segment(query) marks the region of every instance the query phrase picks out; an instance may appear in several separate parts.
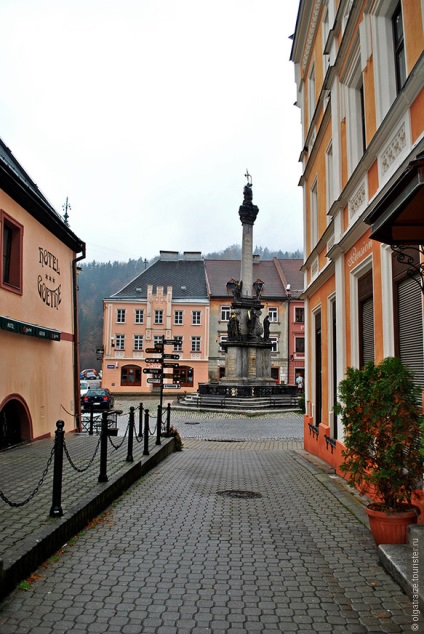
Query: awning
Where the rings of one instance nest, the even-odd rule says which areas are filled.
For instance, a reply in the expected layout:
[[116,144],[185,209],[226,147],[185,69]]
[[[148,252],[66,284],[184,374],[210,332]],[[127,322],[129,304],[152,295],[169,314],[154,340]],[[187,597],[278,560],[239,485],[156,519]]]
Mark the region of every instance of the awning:
[[9,317],[0,316],[0,328],[18,334],[40,338],[47,340],[60,341],[61,337],[61,332],[57,330],[49,328],[45,328],[41,326],[9,318]]
[[371,227],[371,238],[389,245],[424,245],[424,153],[420,153],[415,160],[411,161],[407,168],[392,186],[365,220]]

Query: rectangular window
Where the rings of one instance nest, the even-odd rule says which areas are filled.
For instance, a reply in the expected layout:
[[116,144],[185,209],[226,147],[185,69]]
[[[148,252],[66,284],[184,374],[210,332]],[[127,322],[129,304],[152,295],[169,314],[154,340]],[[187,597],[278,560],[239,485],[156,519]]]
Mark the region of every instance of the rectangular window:
[[192,336],[191,339],[191,351],[194,352],[200,352],[201,348],[201,337],[199,336]]
[[317,181],[315,181],[312,187],[311,192],[310,204],[311,206],[311,239],[310,252],[314,249],[318,241],[318,196]]
[[316,97],[315,74],[315,67],[313,63],[310,71],[308,81],[308,99],[309,121],[309,126],[311,123],[315,112],[316,102]]
[[162,335],[156,335],[154,336],[153,337],[153,341],[154,345],[158,344],[162,344],[163,340],[163,339]]
[[302,307],[296,307],[295,310],[295,322],[298,323],[304,323],[304,308]]
[[358,280],[358,294],[359,316],[359,359],[361,369],[369,360],[374,361],[374,319],[373,296],[373,284],[372,269]]
[[221,353],[225,353],[225,350],[221,347],[222,342],[226,341],[229,338],[226,336],[220,336],[219,341],[219,352]]
[[138,324],[143,324],[144,322],[144,310],[140,309],[136,309],[135,312],[135,323]]
[[278,322],[278,309],[273,307],[271,308],[269,308],[268,313],[270,322]]
[[124,335],[119,334],[115,335],[115,350],[122,351],[125,349],[125,335]]
[[1,278],[1,283],[2,287],[15,292],[22,292],[22,270],[23,248],[23,226],[18,223],[4,213],[0,213],[0,218],[2,229],[0,246],[1,254],[1,265],[2,269]]
[[400,1],[392,17],[393,33],[393,40],[395,63],[396,84],[397,92],[398,94],[402,89],[406,80],[406,70],[405,55],[404,36],[401,5],[401,4]]
[[163,310],[155,310],[154,313],[154,324],[159,325],[163,324]]
[[304,339],[304,337],[296,337],[295,340],[295,352],[298,354],[304,354],[305,350]]
[[183,311],[181,310],[175,310],[174,313],[174,324],[177,325],[182,325],[183,323]]
[[181,336],[175,336],[173,337],[174,341],[174,347],[173,349],[175,352],[182,351],[183,341],[183,337]]
[[231,307],[229,306],[221,306],[221,321],[229,321],[230,317]]
[[117,309],[117,314],[116,323],[125,323],[126,319],[126,310],[124,309]]
[[271,351],[273,353],[277,353],[278,351],[278,338],[274,337],[270,337],[270,341],[272,342],[272,346]]
[[328,208],[330,208],[335,198],[334,193],[334,175],[333,154],[332,141],[327,148],[326,153],[326,174],[327,196],[327,204]]
[[192,311],[192,325],[200,325],[201,321],[201,312],[199,311]]
[[143,350],[143,336],[141,335],[134,335],[134,351],[139,351]]

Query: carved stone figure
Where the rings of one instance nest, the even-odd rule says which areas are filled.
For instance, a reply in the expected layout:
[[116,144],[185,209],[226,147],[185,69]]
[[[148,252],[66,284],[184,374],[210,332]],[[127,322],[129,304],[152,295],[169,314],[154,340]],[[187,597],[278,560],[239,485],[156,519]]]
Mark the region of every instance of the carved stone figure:
[[264,337],[265,340],[269,340],[270,328],[270,323],[269,314],[267,314],[263,321]]
[[227,331],[229,340],[230,339],[238,339],[240,336],[240,327],[239,322],[235,313],[233,312],[228,323]]

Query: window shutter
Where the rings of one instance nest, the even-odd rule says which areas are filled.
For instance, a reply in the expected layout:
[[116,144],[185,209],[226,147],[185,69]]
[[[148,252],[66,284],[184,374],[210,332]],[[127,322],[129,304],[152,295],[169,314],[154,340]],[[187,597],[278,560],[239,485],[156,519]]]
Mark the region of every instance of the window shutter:
[[399,353],[400,359],[415,373],[416,383],[424,389],[424,359],[423,326],[422,299],[420,288],[414,279],[407,277],[397,284]]

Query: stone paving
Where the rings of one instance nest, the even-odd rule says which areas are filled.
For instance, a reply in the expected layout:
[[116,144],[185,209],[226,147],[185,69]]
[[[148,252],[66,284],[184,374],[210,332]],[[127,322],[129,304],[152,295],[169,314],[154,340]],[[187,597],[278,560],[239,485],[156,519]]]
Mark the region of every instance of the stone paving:
[[[184,451],[173,454],[137,482],[91,525],[36,571],[24,590],[16,589],[0,605],[0,634],[49,634],[53,632],[118,632],[124,634],[226,634],[286,632],[385,632],[424,631],[424,623],[414,621],[410,601],[378,562],[377,551],[368,528],[361,521],[361,510],[351,511],[359,505],[344,487],[335,485],[334,475],[305,459],[300,438],[293,435],[298,417],[291,415],[237,421],[227,438],[217,438],[228,430],[228,420],[215,420],[214,432],[208,415],[189,417],[183,412],[179,421],[173,420],[184,438]],[[274,439],[275,425],[280,429],[280,439]],[[200,423],[185,426],[184,421]]]

